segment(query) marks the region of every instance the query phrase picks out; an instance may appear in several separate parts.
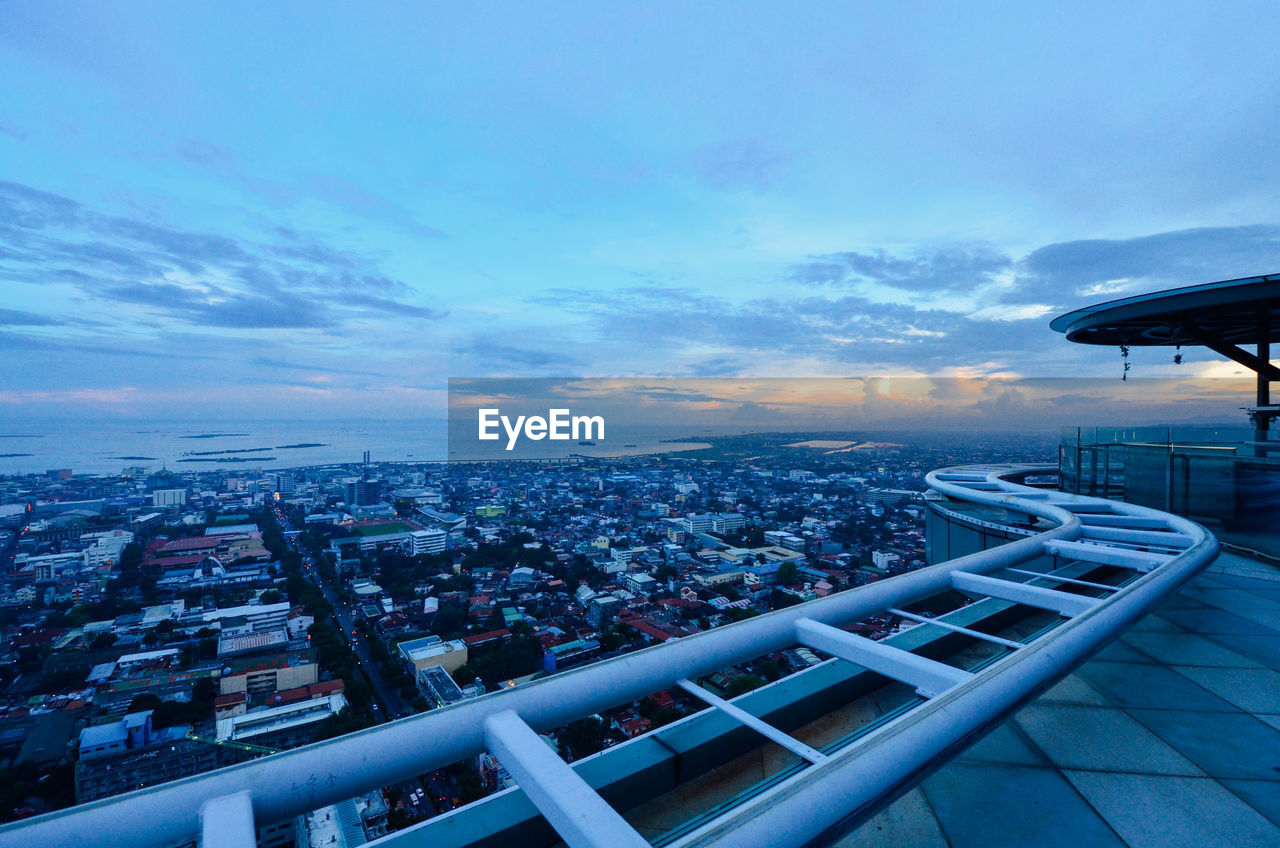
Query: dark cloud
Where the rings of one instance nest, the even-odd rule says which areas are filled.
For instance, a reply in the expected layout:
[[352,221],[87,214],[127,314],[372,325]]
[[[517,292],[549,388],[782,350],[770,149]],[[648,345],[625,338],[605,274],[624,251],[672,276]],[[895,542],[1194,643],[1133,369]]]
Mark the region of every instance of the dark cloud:
[[758,139],[742,139],[704,146],[694,152],[692,162],[695,173],[703,183],[714,189],[728,191],[744,190],[763,191],[771,187],[788,161],[788,157],[777,151],[771,149]]
[[[670,360],[688,364],[684,373],[714,374],[739,373],[734,353],[758,363],[760,355],[777,355],[781,361],[803,359],[934,371],[954,367],[1006,368],[1025,373],[1053,373],[1067,366],[1097,370],[1112,364],[1116,351],[1072,346],[1047,326],[1053,314],[1142,290],[1271,272],[1280,269],[1280,225],[1180,230],[1128,240],[1093,240],[1048,245],[1018,260],[984,243],[951,244],[904,252],[854,251],[814,257],[790,270],[789,279],[830,290],[801,296],[734,299],[683,288],[629,288],[608,292],[580,289],[555,289],[530,300],[583,318],[601,343],[628,345],[637,350],[663,349]],[[941,293],[982,297],[968,313],[936,307],[926,296]],[[905,292],[902,302],[884,303],[863,295],[857,286],[868,283]],[[709,346],[727,352],[700,360],[690,355]]]
[[446,314],[443,310],[405,303],[394,298],[412,292],[407,284],[382,273],[373,259],[330,247],[313,236],[277,226],[268,231],[275,241],[264,244],[166,227],[147,221],[101,214],[67,198],[12,182],[0,182],[0,250],[7,263],[0,275],[13,281],[70,283],[99,301],[141,305],[163,316],[198,326],[257,329],[340,328],[347,320],[371,312],[435,321]]
[[109,299],[137,304],[166,314],[178,316],[197,326],[249,329],[316,328],[331,327],[334,322],[326,309],[315,301],[278,291],[269,291],[263,294],[224,293],[220,290],[202,291],[172,284],[155,284],[135,283],[110,288],[104,293]]
[[968,291],[990,281],[993,275],[1007,270],[1013,265],[1010,257],[986,244],[951,244],[943,247],[913,251],[904,257],[894,256],[882,251],[867,253],[848,252],[842,255],[856,277],[911,292]]
[[487,370],[492,370],[500,373],[513,367],[545,368],[550,367],[573,367],[581,364],[577,359],[560,352],[523,348],[477,339],[464,349],[463,353],[479,358],[483,361]]
[[867,282],[887,286],[911,293],[966,292],[992,281],[994,276],[1013,268],[1013,258],[985,243],[962,243],[913,250],[901,256],[882,250],[863,252],[852,251],[821,257],[798,266],[793,273],[793,278],[806,283],[824,285],[844,283]]
[[52,317],[23,311],[0,308],[0,326],[46,326],[57,325],[64,322]]
[[847,263],[839,261],[824,261],[807,262],[796,267],[792,274],[792,278],[799,282],[816,285],[824,285],[844,282],[849,277],[850,269]]
[[[1020,359],[1029,351],[1042,352],[1056,341],[1044,318],[1019,321],[979,320],[958,313],[907,304],[880,304],[853,294],[836,297],[815,296],[789,299],[766,298],[733,301],[683,289],[627,289],[612,293],[587,290],[556,290],[536,300],[586,317],[602,340],[640,344],[649,351],[659,345],[669,358],[678,358],[687,349],[710,344],[745,353],[775,354],[782,358],[809,357],[836,362],[889,364],[929,370],[1002,358]],[[726,373],[722,363],[716,373]]]
[[1013,297],[1026,302],[1049,302],[1070,307],[1096,302],[1112,294],[1117,297],[1171,287],[1280,272],[1280,225],[1258,224],[1245,226],[1189,229],[1120,240],[1083,240],[1051,244],[1033,251],[1019,263],[1018,275],[1022,285]]
[[298,371],[320,374],[338,374],[352,376],[377,377],[383,376],[375,372],[335,367],[328,367],[306,363],[299,363],[271,357],[253,357],[249,363],[256,367]]
[[440,320],[448,315],[447,310],[406,304],[391,299],[365,294],[353,294],[345,297],[344,302],[351,306],[362,307],[397,315],[428,320]]

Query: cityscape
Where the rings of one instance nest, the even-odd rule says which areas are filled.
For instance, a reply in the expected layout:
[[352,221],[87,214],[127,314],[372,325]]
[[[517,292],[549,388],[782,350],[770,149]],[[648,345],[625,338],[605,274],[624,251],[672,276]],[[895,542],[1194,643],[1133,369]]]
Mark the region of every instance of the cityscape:
[[[725,438],[717,450],[764,452],[748,464],[673,454],[565,463],[425,464],[362,462],[270,472],[181,472],[135,468],[111,477],[75,475],[73,468],[5,479],[3,493],[5,660],[6,820],[20,818],[186,776],[416,713],[920,568],[925,564],[923,474],[935,467],[978,460],[1041,461],[1055,446],[1046,439],[1003,444],[934,436],[910,445],[823,434]],[[487,755],[356,799],[369,839],[514,785],[500,764]],[[569,762],[673,720],[701,707],[678,690],[666,691],[549,735]],[[803,647],[722,671],[708,683],[729,698],[819,662]],[[894,628],[888,619],[863,624],[873,637]],[[322,844],[320,819],[312,815],[309,844]]]

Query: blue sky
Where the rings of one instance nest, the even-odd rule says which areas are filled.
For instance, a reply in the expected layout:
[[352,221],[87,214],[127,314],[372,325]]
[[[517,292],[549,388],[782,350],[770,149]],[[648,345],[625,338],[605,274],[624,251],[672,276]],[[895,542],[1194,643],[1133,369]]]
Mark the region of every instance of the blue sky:
[[[1280,9],[1273,4],[771,4],[74,4],[44,3],[0,7],[0,415],[407,417],[441,410],[448,376],[799,376],[929,374],[1119,377],[1119,353],[1070,345],[1047,328],[1049,318],[1072,307],[1141,291],[1280,270],[1280,62],[1273,45]],[[1134,351],[1139,375],[1231,373],[1195,354],[1176,372],[1164,350]]]

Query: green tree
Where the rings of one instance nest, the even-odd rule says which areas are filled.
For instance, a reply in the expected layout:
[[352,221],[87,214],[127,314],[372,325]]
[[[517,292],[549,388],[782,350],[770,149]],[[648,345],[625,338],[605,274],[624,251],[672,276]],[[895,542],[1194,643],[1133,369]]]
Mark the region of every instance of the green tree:
[[799,574],[799,567],[793,562],[789,561],[781,564],[776,573],[777,583],[780,585],[792,585],[798,582]]
[[754,675],[740,675],[731,680],[726,689],[726,696],[731,699],[746,693],[765,685],[766,680]]
[[595,716],[589,716],[566,726],[558,736],[559,743],[565,750],[571,760],[578,760],[602,750],[609,738],[608,729],[602,720]]

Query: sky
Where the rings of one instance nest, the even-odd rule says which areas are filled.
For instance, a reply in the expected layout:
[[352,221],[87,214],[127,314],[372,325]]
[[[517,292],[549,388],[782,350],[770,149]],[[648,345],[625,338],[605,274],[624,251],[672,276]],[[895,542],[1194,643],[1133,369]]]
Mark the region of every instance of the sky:
[[[114,4],[41,2],[0,6],[0,418],[405,418],[442,414],[449,377],[807,377],[895,375],[1120,379],[1120,353],[1069,344],[1047,322],[1071,308],[1140,292],[1280,271],[1280,57],[1273,48],[1280,10],[1274,3],[828,3]],[[1165,349],[1134,350],[1133,376],[1227,376],[1241,369],[1195,350],[1177,367]]]

